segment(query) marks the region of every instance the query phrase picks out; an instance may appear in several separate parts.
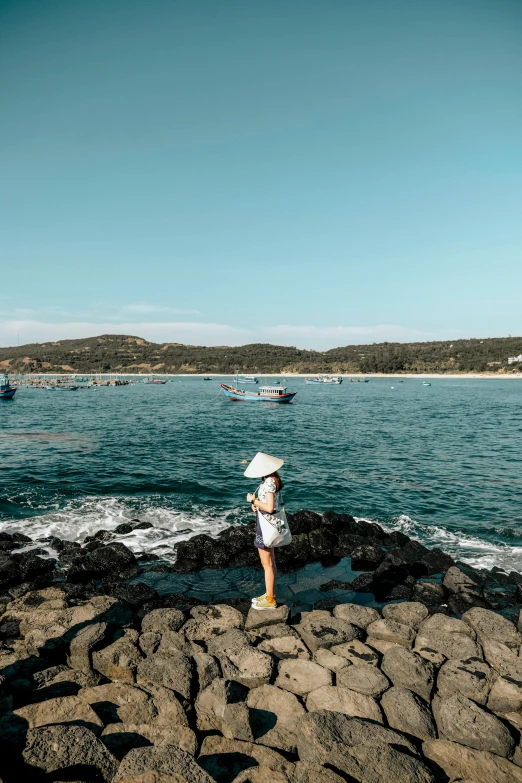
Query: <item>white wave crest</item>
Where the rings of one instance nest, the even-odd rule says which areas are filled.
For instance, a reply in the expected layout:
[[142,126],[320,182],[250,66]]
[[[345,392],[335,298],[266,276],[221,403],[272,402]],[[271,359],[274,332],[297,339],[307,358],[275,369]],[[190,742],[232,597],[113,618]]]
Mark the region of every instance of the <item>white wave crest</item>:
[[451,556],[456,560],[460,560],[476,568],[483,569],[491,569],[494,565],[508,572],[512,570],[522,573],[522,547],[501,543],[494,543],[466,533],[462,531],[455,532],[436,525],[425,525],[418,522],[405,515],[401,515],[392,523],[379,523],[387,532],[400,531],[430,548],[438,547]]
[[103,498],[89,497],[80,501],[73,501],[62,508],[39,515],[19,520],[7,520],[0,525],[0,529],[11,533],[18,532],[29,536],[35,542],[24,549],[29,549],[39,546],[46,549],[51,554],[56,554],[47,543],[51,537],[83,543],[86,538],[101,530],[113,531],[120,524],[140,521],[150,523],[152,527],[133,531],[127,534],[116,535],[114,540],[120,540],[135,553],[147,552],[155,554],[168,561],[174,561],[173,546],[181,541],[202,533],[215,536],[234,521],[235,511],[218,511],[195,506],[191,513],[160,505],[152,506],[145,501],[141,508],[115,497]]

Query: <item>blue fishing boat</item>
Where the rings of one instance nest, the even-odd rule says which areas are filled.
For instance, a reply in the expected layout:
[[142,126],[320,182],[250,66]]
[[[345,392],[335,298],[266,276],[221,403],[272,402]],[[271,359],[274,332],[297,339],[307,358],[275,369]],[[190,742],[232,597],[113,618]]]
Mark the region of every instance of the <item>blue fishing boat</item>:
[[256,377],[252,375],[245,375],[238,378],[240,384],[256,384],[259,382],[257,377]]
[[296,393],[287,392],[286,387],[280,385],[261,386],[257,392],[244,390],[239,388],[239,382],[240,380],[236,373],[235,384],[234,386],[222,383],[220,385],[226,397],[231,401],[273,402],[278,403],[291,403],[296,395]]
[[5,375],[0,375],[0,399],[12,399],[16,392],[18,387],[14,387],[10,385],[9,378],[7,374],[3,374]]

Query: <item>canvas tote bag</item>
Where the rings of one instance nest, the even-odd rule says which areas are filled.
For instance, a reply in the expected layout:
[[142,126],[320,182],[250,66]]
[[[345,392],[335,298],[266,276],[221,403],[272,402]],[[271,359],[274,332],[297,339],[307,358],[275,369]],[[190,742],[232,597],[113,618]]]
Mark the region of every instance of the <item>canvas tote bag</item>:
[[281,508],[271,514],[262,511],[258,509],[259,521],[264,545],[269,548],[284,546],[290,544],[292,537],[281,496]]

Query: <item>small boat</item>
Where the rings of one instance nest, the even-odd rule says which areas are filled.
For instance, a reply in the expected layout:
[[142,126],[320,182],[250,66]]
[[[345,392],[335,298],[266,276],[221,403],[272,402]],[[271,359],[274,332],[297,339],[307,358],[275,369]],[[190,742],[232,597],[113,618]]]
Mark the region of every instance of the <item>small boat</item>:
[[9,378],[7,374],[0,375],[0,399],[12,399],[16,392],[18,387],[14,387],[10,385]]
[[76,391],[79,387],[75,385],[66,384],[58,384],[54,385],[46,385],[45,389],[52,391]]
[[146,384],[150,384],[159,385],[166,384],[167,382],[166,380],[162,379],[147,378],[142,380],[142,383]]
[[252,375],[247,375],[239,377],[239,383],[244,384],[256,384],[259,382],[257,377],[256,377]]
[[210,377],[204,377],[203,380],[205,381],[209,381],[214,380]]
[[330,384],[339,385],[343,382],[343,378],[339,376],[321,375],[310,377],[305,377],[305,383],[310,384]]
[[281,385],[261,386],[257,392],[251,391],[246,391],[239,388],[240,380],[236,374],[235,382],[234,386],[222,383],[220,385],[226,397],[231,401],[275,402],[276,403],[291,403],[296,395],[296,392],[292,393],[287,392],[286,387]]
[[423,384],[425,386],[430,386],[432,385],[431,382],[424,381]]

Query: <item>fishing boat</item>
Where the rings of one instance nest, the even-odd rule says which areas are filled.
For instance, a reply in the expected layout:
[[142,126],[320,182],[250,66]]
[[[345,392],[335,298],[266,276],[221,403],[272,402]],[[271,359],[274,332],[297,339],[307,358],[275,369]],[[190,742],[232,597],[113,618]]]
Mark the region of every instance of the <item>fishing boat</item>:
[[257,377],[256,377],[252,375],[247,375],[239,377],[239,383],[244,384],[256,384],[259,382]]
[[296,395],[296,392],[288,392],[285,386],[280,385],[260,386],[257,392],[244,390],[239,388],[240,383],[240,379],[236,373],[235,385],[229,385],[222,382],[220,385],[226,397],[231,401],[273,402],[278,403],[291,403]]
[[54,385],[46,385],[45,389],[52,391],[76,391],[79,387],[75,385],[69,384],[58,384]]
[[432,385],[431,382],[424,381],[423,384],[425,386],[430,386]]
[[142,383],[147,384],[153,384],[157,385],[166,384],[167,382],[166,380],[162,379],[157,379],[149,377],[151,378],[142,379]]
[[305,383],[310,384],[319,384],[340,385],[344,379],[340,376],[320,375],[319,376],[305,377]]
[[204,377],[203,380],[206,381],[210,381],[213,379],[210,377]]
[[14,387],[10,385],[9,378],[7,374],[3,374],[5,375],[0,375],[0,399],[12,399],[16,392],[18,387]]

